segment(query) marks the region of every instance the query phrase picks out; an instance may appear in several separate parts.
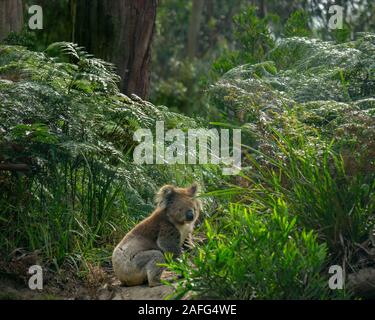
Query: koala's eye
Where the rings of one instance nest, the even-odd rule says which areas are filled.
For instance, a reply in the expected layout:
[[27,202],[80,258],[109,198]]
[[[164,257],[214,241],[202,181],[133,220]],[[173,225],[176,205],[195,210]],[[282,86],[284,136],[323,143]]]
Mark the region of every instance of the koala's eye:
[[188,221],[192,221],[194,218],[194,211],[193,209],[189,209],[186,213],[186,220]]

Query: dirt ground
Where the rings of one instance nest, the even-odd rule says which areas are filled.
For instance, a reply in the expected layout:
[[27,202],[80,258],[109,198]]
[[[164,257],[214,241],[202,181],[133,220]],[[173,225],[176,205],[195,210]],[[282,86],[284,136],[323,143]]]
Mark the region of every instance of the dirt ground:
[[[78,274],[76,268],[69,264],[64,264],[59,269],[47,267],[40,258],[39,252],[28,253],[22,250],[18,250],[11,254],[11,258],[6,261],[0,257],[0,300],[111,300],[162,300],[174,292],[173,286],[163,285],[151,288],[146,285],[131,287],[127,287],[121,286],[120,282],[115,278],[110,264],[102,266],[96,266],[86,263],[86,267],[84,273]],[[43,268],[43,290],[31,290],[28,285],[31,275],[27,273],[29,267],[35,265],[41,265]],[[165,271],[162,275],[162,279],[172,282],[175,277],[171,272]]]
[[[107,281],[99,286],[91,286],[76,279],[71,278],[66,281],[54,281],[44,284],[43,290],[30,290],[24,280],[9,274],[0,274],[0,300],[163,300],[169,295],[173,293],[173,287],[164,285],[151,288],[145,285],[132,287],[127,287],[121,286],[120,282],[110,275]],[[164,273],[162,279],[170,279],[171,275],[167,273]]]

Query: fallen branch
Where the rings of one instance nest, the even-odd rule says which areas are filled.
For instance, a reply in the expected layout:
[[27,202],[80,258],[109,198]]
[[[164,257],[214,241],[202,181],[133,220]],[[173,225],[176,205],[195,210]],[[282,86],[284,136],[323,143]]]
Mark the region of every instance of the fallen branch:
[[26,164],[0,164],[0,171],[30,171],[30,167]]

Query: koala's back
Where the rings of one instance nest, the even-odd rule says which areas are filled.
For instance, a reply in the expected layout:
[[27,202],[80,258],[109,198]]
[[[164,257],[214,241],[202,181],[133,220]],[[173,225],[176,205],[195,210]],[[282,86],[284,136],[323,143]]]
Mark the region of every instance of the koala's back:
[[160,222],[161,218],[159,212],[154,212],[151,216],[145,219],[137,225],[130,231],[129,231],[118,245],[117,248],[122,248],[122,250],[131,251],[128,253],[132,254],[133,252],[149,250],[158,249],[157,244],[157,240]]
[[163,219],[161,214],[157,209],[151,216],[145,219],[133,228],[122,240],[116,247],[112,256],[112,263],[114,271],[118,278],[126,285],[135,285],[143,283],[147,276],[145,272],[144,265],[148,262],[143,259],[147,259],[153,255],[153,252],[160,253],[155,256],[162,255],[157,243],[157,240],[160,229],[160,223]]

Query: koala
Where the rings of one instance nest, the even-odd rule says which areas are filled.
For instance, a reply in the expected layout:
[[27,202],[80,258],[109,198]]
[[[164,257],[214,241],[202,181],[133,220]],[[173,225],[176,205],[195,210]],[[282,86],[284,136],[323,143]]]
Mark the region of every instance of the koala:
[[124,286],[134,286],[146,283],[151,287],[160,285],[160,277],[164,269],[157,264],[165,262],[164,253],[172,253],[174,258],[180,256],[183,245],[193,246],[192,239],[192,232],[201,210],[201,204],[199,200],[195,198],[198,191],[198,187],[195,183],[187,188],[180,188],[170,185],[163,186],[156,195],[156,208],[152,214],[133,228],[122,240],[115,248],[112,257],[112,261],[114,273]]

